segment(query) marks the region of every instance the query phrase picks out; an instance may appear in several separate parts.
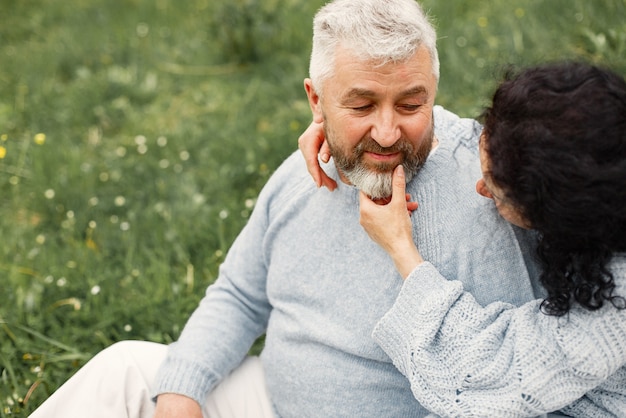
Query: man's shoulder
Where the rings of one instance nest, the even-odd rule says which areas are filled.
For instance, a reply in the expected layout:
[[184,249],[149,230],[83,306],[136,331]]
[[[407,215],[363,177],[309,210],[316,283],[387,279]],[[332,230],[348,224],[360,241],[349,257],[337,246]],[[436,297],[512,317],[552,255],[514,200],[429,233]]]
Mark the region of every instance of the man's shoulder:
[[481,200],[475,192],[474,185],[481,175],[478,154],[478,139],[483,128],[477,121],[467,118],[462,118],[440,106],[434,106],[433,113],[435,132],[439,145],[429,157],[413,186],[419,189],[425,181],[430,179],[439,189],[453,195],[462,195],[471,201]]
[[297,150],[291,154],[279,165],[263,188],[259,197],[260,201],[266,199],[274,204],[281,201],[297,199],[303,193],[307,193],[311,190],[316,189],[315,184],[307,170],[305,162],[301,152]]
[[278,166],[268,182],[279,183],[283,185],[283,186],[288,184],[297,187],[308,184],[313,185],[314,183],[306,168],[306,164],[303,155],[299,150],[295,150]]
[[436,104],[433,109],[433,114],[435,129],[435,134],[440,142],[450,142],[467,149],[476,154],[478,153],[478,140],[482,131],[482,126],[477,120],[470,118],[464,118]]

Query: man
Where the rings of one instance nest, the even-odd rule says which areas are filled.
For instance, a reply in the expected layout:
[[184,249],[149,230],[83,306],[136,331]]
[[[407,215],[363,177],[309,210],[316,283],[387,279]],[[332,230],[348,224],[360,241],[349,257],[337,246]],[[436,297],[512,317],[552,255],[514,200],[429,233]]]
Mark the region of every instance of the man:
[[[250,416],[311,417],[421,417],[429,414],[412,395],[409,383],[370,336],[377,323],[395,305],[401,302],[402,282],[387,254],[370,240],[359,224],[359,188],[375,199],[384,201],[391,195],[391,173],[398,164],[405,166],[408,192],[419,201],[429,201],[429,205],[413,214],[414,237],[424,255],[448,277],[475,277],[463,283],[481,303],[504,301],[517,304],[533,299],[533,288],[515,231],[473,191],[472,186],[481,175],[476,152],[479,125],[434,106],[439,69],[434,30],[414,0],[334,0],[316,14],[309,79],[304,84],[315,121],[323,121],[334,161],[324,168],[339,183],[336,191],[317,188],[311,181],[300,153],[296,152],[281,165],[260,194],[253,214],[227,255],[218,278],[187,323],[178,341],[166,349],[157,345],[124,343],[105,351],[85,367],[95,374],[117,368],[103,385],[108,396],[120,405],[119,410],[102,415],[150,416],[153,407],[147,394],[150,388],[157,399],[155,417]],[[516,272],[516,283],[481,280],[500,268]],[[252,344],[263,332],[267,335],[260,359],[246,357]],[[155,369],[161,365],[153,387],[150,383]],[[85,399],[92,395],[81,392],[74,396]],[[72,390],[81,391],[83,385],[73,384]],[[86,382],[86,373],[75,380]],[[63,417],[69,416],[66,403]]]
[[[285,162],[261,193],[254,214],[234,244],[220,272],[220,277],[190,320],[178,343],[172,345],[156,386],[159,393],[177,392],[180,377],[190,369],[201,369],[204,383],[183,394],[201,404],[212,384],[242,361],[256,337],[266,331],[266,345],[261,357],[272,405],[279,416],[420,416],[424,414],[405,381],[370,337],[375,324],[395,302],[402,283],[392,277],[393,266],[381,251],[368,240],[358,223],[358,191],[352,183],[376,199],[390,196],[391,172],[401,162],[406,169],[410,193],[424,201],[439,202],[414,214],[416,238],[447,273],[455,277],[465,270],[475,271],[474,278],[498,268],[517,269],[520,277],[528,277],[512,230],[490,214],[477,218],[483,202],[466,183],[473,183],[481,175],[472,149],[466,149],[461,140],[474,140],[476,124],[458,119],[439,108],[433,124],[433,109],[439,73],[434,31],[413,0],[387,2],[346,0],[333,2],[321,10],[316,17],[310,76],[304,84],[316,122],[324,121],[340,187],[334,193],[313,188],[298,153]],[[533,296],[529,280],[516,283],[468,283],[484,302],[506,300],[518,303]],[[473,229],[471,218],[493,225],[485,235],[482,227]],[[162,409],[163,394],[157,399],[157,410]]]

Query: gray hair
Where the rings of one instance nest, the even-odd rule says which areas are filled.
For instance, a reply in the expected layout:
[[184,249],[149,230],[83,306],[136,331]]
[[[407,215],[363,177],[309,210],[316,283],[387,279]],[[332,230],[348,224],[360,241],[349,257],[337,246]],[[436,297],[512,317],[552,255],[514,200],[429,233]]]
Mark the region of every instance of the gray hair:
[[436,32],[420,5],[413,0],[334,0],[320,9],[314,18],[313,29],[313,42],[309,72],[313,85],[318,95],[322,94],[322,85],[326,79],[333,75],[335,64],[335,53],[339,45],[354,53],[357,59],[372,60],[381,65],[391,62],[402,62],[412,58],[422,44],[428,49],[432,63],[433,76],[439,80],[439,61],[436,46]]

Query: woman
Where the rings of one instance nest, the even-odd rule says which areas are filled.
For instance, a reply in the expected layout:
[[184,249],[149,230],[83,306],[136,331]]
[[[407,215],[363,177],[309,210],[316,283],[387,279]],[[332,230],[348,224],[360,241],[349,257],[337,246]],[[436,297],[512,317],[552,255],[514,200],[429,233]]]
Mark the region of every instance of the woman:
[[[423,260],[412,239],[411,221],[406,209],[402,166],[395,169],[393,197],[388,205],[378,205],[361,193],[361,223],[372,239],[388,252],[405,281],[400,297],[412,301],[415,309],[410,312],[391,309],[375,328],[373,336],[407,378],[417,399],[432,411],[445,416],[533,416],[556,410],[574,416],[626,416],[626,223],[626,82],[615,73],[582,63],[562,63],[531,68],[506,79],[496,90],[491,107],[484,112],[484,129],[479,146],[483,178],[475,185],[478,193],[493,200],[500,215],[513,224],[537,231],[537,256],[542,269],[541,282],[546,292],[545,298],[517,307],[498,302],[482,308],[458,281],[442,277],[431,264]],[[319,147],[320,133],[314,130],[304,134],[300,141],[303,152],[311,154],[312,143]],[[332,185],[327,178],[317,176],[318,184]],[[405,327],[392,326],[401,320]]]

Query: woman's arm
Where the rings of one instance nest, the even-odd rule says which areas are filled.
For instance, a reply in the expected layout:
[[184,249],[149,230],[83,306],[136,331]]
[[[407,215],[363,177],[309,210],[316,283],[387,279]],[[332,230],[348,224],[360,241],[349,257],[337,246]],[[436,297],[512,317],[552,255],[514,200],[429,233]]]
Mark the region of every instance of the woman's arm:
[[[619,373],[626,362],[626,310],[619,310],[610,305],[593,312],[575,306],[566,317],[546,316],[540,310],[540,299],[519,307],[497,302],[483,307],[464,289],[460,281],[446,280],[429,262],[422,262],[411,236],[411,227],[408,217],[397,196],[405,195],[400,169],[394,174],[394,196],[388,205],[380,206],[361,195],[361,223],[372,239],[388,252],[406,281],[394,306],[381,320],[374,331],[373,337],[393,361],[397,368],[409,379],[414,395],[426,407],[442,416],[534,416],[557,410],[577,400],[577,406],[567,411],[572,414],[591,399],[602,399],[593,406],[625,417],[626,397],[601,385],[616,379],[611,387],[626,388],[626,373]],[[626,292],[626,273],[623,268],[614,272],[616,282],[621,284],[618,294]]]
[[360,222],[372,240],[378,244],[391,256],[398,271],[404,279],[414,270],[413,269],[424,261],[412,238],[412,230],[410,216],[411,211],[417,209],[417,203],[408,201],[410,197],[406,195],[405,188],[406,184],[403,166],[399,165],[393,172],[393,186],[392,199],[387,205],[382,205],[373,201],[362,192],[360,194]]
[[[612,384],[614,388],[622,388],[622,394],[617,396],[596,388],[625,366],[626,357],[626,312],[609,305],[594,313],[576,306],[567,317],[559,318],[542,314],[539,308],[541,301],[534,301],[518,307],[503,303],[493,303],[483,308],[468,292],[464,292],[460,281],[446,281],[430,263],[425,262],[409,275],[395,304],[377,325],[372,336],[408,379],[416,399],[432,411],[443,416],[536,416],[563,408],[587,394],[593,399],[599,396],[617,400],[612,404],[595,403],[597,407],[624,417],[626,402],[623,392],[626,385],[626,376],[622,373],[620,382]],[[567,411],[573,414],[579,407]]]

